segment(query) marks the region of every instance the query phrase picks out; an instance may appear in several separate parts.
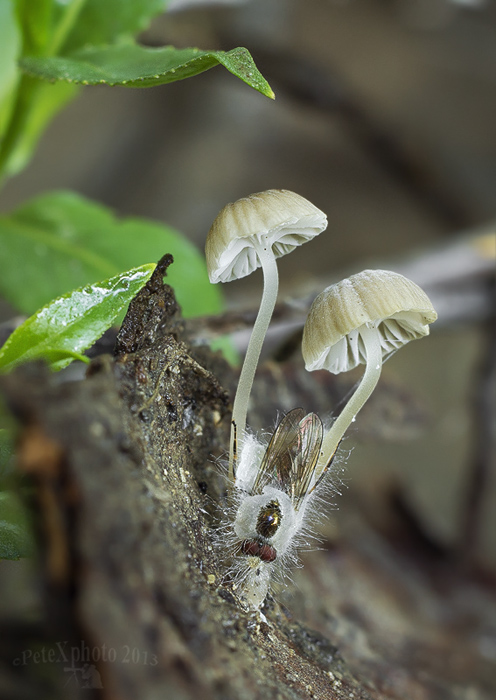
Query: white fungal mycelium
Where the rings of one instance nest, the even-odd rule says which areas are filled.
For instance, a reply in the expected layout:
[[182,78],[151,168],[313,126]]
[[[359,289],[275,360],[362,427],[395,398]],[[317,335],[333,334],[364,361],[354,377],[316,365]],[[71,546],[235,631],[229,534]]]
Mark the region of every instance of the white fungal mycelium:
[[[321,514],[330,510],[329,493],[337,491],[335,481],[330,476],[329,464],[317,469],[323,434],[322,423],[316,414],[305,414],[302,408],[291,411],[282,418],[267,445],[250,433],[246,433],[242,442],[234,481],[228,495],[228,502],[223,514],[223,523],[217,533],[217,544],[223,555],[229,557],[228,575],[238,596],[248,607],[257,609],[261,607],[273,583],[283,583],[293,568],[298,565],[298,550],[309,547],[316,538],[314,531],[315,524]],[[327,507],[321,507],[324,500]]]

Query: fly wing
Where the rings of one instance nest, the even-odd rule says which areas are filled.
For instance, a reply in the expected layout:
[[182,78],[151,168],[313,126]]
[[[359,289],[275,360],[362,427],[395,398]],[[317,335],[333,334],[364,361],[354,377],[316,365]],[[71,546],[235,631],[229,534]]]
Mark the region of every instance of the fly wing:
[[282,418],[272,436],[261,463],[252,491],[256,493],[261,491],[266,484],[271,481],[276,481],[283,490],[291,496],[296,475],[295,468],[297,454],[301,444],[300,431],[300,424],[304,417],[304,412],[302,408],[297,408],[290,411]]
[[293,467],[294,471],[292,490],[291,495],[295,509],[297,510],[302,501],[303,497],[312,489],[316,486],[314,477],[320,453],[323,436],[323,427],[320,418],[314,413],[309,413],[299,422],[298,439],[298,446]]

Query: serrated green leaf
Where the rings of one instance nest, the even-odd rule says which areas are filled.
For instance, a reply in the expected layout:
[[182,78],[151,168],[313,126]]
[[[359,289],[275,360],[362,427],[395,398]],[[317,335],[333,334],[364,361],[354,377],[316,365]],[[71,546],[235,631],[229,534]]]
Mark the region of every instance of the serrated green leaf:
[[9,371],[20,363],[36,359],[45,359],[52,370],[62,369],[74,359],[86,359],[80,354],[97,340],[110,327],[121,311],[131,300],[150,278],[156,266],[155,264],[147,264],[133,269],[104,281],[78,289],[62,297],[57,298],[35,313],[14,331],[0,350],[0,370]]
[[118,220],[109,209],[69,192],[55,192],[38,197],[8,216],[0,217],[0,294],[21,312],[30,314],[52,299],[80,286],[117,274],[122,270],[160,258],[166,253],[172,253],[175,261],[167,273],[167,282],[173,286],[185,317],[218,313],[222,308],[222,297],[219,288],[209,283],[204,257],[192,243],[174,229],[160,224],[137,218]]
[[267,82],[260,73],[247,49],[239,47],[227,52],[219,51],[202,51],[195,48],[179,49],[169,46],[161,48],[150,48],[132,44],[122,44],[98,48],[92,47],[77,52],[66,57],[24,57],[20,63],[23,70],[30,75],[49,80],[59,80],[88,85],[104,84],[131,87],[147,87],[161,85],[188,78],[221,64],[229,71],[256,90],[273,99],[274,94]]
[[78,17],[63,47],[64,53],[89,44],[98,45],[114,43],[122,37],[134,35],[146,29],[153,17],[164,12],[169,0],[85,0]]
[[35,545],[28,513],[24,505],[15,492],[9,491],[0,491],[0,558],[5,559],[17,560],[22,557],[31,556],[35,550]]
[[17,64],[21,49],[21,35],[13,8],[12,0],[0,0],[0,142],[1,142],[15,104],[15,92],[20,75]]

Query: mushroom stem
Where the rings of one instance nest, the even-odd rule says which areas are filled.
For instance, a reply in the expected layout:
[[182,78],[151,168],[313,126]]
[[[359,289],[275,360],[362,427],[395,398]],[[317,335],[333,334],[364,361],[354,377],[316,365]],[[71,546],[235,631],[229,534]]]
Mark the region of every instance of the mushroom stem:
[[232,481],[234,475],[234,450],[235,432],[242,441],[245,429],[248,406],[252,385],[263,343],[275,306],[278,290],[278,271],[275,257],[266,237],[262,236],[260,241],[255,241],[254,246],[260,261],[263,272],[263,293],[257,317],[252,332],[244,360],[239,379],[233,406],[230,447],[229,470],[229,477]]
[[347,429],[372,393],[380,377],[382,366],[382,351],[380,337],[375,324],[365,324],[358,330],[365,349],[366,363],[365,371],[358,387],[324,437],[317,470],[325,469],[336,450]]

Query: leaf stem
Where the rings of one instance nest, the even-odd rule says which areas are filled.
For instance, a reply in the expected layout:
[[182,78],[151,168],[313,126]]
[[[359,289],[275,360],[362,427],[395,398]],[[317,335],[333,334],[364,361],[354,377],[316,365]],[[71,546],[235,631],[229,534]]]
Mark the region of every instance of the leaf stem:
[[56,28],[53,34],[52,40],[45,54],[47,56],[52,56],[57,55],[64,44],[80,13],[86,2],[86,0],[72,0],[66,7]]

